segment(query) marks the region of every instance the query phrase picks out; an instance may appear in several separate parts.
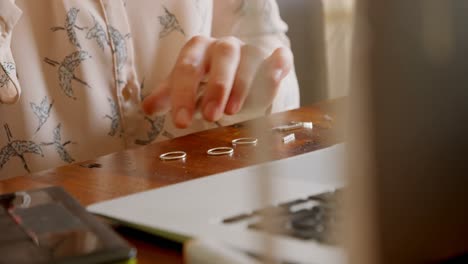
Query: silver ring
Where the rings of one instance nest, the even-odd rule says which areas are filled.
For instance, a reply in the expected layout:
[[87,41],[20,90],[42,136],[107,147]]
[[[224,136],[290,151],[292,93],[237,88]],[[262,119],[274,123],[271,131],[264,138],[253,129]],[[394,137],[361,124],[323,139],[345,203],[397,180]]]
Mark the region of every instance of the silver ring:
[[239,138],[232,140],[232,145],[256,145],[259,139],[250,137],[246,137],[244,138]]
[[16,197],[17,197],[21,196],[22,198],[21,204],[18,205],[19,208],[28,208],[30,206],[31,202],[31,197],[27,192],[21,191],[22,192],[17,192],[15,193]]
[[182,151],[172,151],[174,152],[169,152],[162,154],[159,156],[161,160],[172,160],[185,159],[187,155],[186,152]]
[[234,151],[234,149],[230,147],[218,147],[210,149],[207,152],[208,155],[218,156],[221,155],[231,155]]

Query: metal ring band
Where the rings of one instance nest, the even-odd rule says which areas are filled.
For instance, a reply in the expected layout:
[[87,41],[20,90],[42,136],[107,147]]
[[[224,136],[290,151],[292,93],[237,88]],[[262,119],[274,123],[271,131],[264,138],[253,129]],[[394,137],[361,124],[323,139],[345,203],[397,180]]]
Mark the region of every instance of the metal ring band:
[[182,151],[172,151],[174,152],[169,152],[162,154],[159,156],[161,160],[172,160],[185,159],[187,155],[186,152]]
[[232,140],[232,145],[256,145],[259,139],[250,137],[246,137],[244,138],[239,138]]
[[221,155],[231,155],[234,151],[234,149],[230,147],[218,147],[210,149],[207,152],[208,155],[218,156]]
[[14,194],[18,197],[21,196],[22,198],[21,204],[18,205],[18,207],[23,208],[28,208],[30,206],[31,202],[31,197],[27,192],[21,191],[22,192],[17,192]]

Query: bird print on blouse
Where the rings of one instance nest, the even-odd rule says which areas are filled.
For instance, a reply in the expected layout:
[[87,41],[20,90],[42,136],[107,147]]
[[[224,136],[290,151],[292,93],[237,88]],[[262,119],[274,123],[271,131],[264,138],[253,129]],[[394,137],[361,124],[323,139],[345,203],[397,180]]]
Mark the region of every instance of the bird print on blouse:
[[70,42],[71,43],[78,48],[81,49],[81,46],[78,39],[76,29],[81,30],[83,30],[87,28],[85,27],[80,27],[76,25],[76,22],[78,14],[80,10],[77,8],[72,7],[67,13],[64,27],[60,26],[53,27],[50,29],[54,32],[61,30],[65,30],[67,33],[68,38]]
[[10,79],[9,78],[9,77],[6,72],[1,72],[0,75],[0,88],[1,88],[5,87],[8,83]]
[[25,158],[25,154],[33,154],[37,155],[44,156],[41,147],[33,141],[23,140],[13,140],[13,137],[8,125],[9,124],[4,124],[4,128],[7,136],[8,142],[0,151],[0,169],[4,167],[4,165],[8,162],[14,157],[20,158],[23,164],[23,168],[28,172],[32,172],[29,167]]
[[111,114],[109,115],[105,115],[105,118],[110,119],[111,121],[110,131],[108,133],[109,136],[115,136],[118,134],[119,137],[121,137],[121,133],[122,133],[121,129],[120,120],[119,110],[117,105],[113,99],[108,97],[108,101],[111,109]]
[[16,69],[15,64],[12,62],[0,62],[1,67],[3,68],[6,74],[10,74],[9,75],[14,73]]
[[117,75],[120,77],[122,69],[124,67],[128,57],[127,45],[126,40],[130,38],[130,34],[123,35],[121,32],[112,26],[109,25],[108,28],[111,41],[109,41],[109,37],[104,27],[92,16],[94,22],[94,26],[90,28],[85,37],[90,40],[95,39],[99,47],[103,50],[105,49],[106,45],[110,47],[113,54],[114,54],[117,71]]
[[164,15],[160,16],[158,16],[159,22],[161,26],[161,29],[159,34],[159,38],[163,38],[167,36],[173,32],[174,31],[180,32],[183,36],[185,33],[181,26],[180,26],[179,22],[174,14],[169,11],[164,5],[163,7],[164,11],[165,11]]
[[50,112],[55,101],[49,102],[47,95],[42,100],[38,106],[34,102],[30,102],[30,105],[33,112],[38,119],[39,124],[35,132],[36,134],[46,122],[50,116]]
[[104,28],[101,24],[97,22],[96,18],[92,15],[91,15],[93,19],[94,23],[94,26],[90,28],[86,35],[86,38],[90,40],[95,39],[99,47],[103,50],[104,50],[106,45],[110,46],[108,35]]
[[112,43],[112,51],[114,54],[116,62],[117,68],[117,72],[118,76],[120,76],[122,68],[124,67],[128,57],[128,55],[126,39],[130,38],[130,34],[123,35],[122,33],[115,28],[111,26],[109,26],[109,32]]
[[2,88],[7,85],[10,80],[10,75],[13,75],[16,69],[15,64],[11,62],[0,62],[0,66],[3,70],[3,72],[0,71],[0,88]]
[[[148,126],[149,124],[149,128],[147,131],[146,139],[137,139],[135,140],[135,144],[140,145],[146,145],[152,142],[160,135],[162,135],[168,138],[174,138],[174,137],[171,133],[164,129],[165,119],[165,115],[158,116],[154,117],[146,116],[145,114],[144,119],[147,123]],[[140,92],[141,90],[140,97],[141,101],[143,101],[144,100],[146,96],[144,90],[145,88],[144,83],[145,79],[143,77],[143,79],[140,86]]]
[[46,58],[43,61],[55,67],[58,66],[58,70],[59,84],[61,88],[65,95],[71,98],[76,100],[72,84],[72,80],[76,81],[89,88],[92,88],[88,83],[76,77],[74,72],[78,67],[81,63],[83,61],[92,57],[86,51],[80,50],[81,51],[76,51],[69,55],[65,57],[65,59],[60,63],[56,61]]
[[174,139],[175,137],[174,135],[166,130],[163,130],[161,134],[163,136],[169,139]]
[[146,145],[152,142],[160,135],[161,131],[163,131],[165,120],[165,116],[158,116],[154,118],[151,118],[147,116],[143,117],[148,123],[150,127],[149,131],[147,131],[147,138],[145,139],[137,139],[135,140],[135,144],[140,145]]
[[53,133],[53,140],[52,142],[44,143],[40,144],[43,146],[53,146],[59,155],[62,160],[67,163],[71,163],[75,161],[71,156],[67,150],[65,148],[67,145],[73,143],[72,141],[67,141],[63,143],[62,144],[61,129],[61,123],[60,123],[54,128]]

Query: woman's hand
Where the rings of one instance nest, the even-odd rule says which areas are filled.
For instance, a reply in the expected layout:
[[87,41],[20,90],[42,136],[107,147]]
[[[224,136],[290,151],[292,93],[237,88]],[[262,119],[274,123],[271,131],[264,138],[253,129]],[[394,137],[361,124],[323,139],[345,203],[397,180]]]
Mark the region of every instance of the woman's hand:
[[[187,128],[191,123],[195,112],[199,106],[203,119],[213,122],[219,120],[224,113],[230,115],[235,114],[248,104],[265,109],[270,106],[277,92],[281,82],[291,70],[293,63],[292,52],[287,48],[278,48],[268,55],[258,48],[244,43],[239,39],[232,37],[217,39],[200,36],[196,36],[187,42],[181,51],[175,65],[167,79],[151,94],[143,102],[143,109],[147,114],[160,113],[171,109],[174,124],[180,128]],[[204,80],[208,81],[198,101],[199,87]]]

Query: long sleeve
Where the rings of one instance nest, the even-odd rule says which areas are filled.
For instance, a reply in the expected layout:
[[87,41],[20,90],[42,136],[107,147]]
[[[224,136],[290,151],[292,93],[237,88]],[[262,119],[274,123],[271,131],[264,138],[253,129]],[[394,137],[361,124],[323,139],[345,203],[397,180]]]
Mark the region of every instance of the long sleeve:
[[[221,1],[214,1],[214,12],[212,30],[212,35],[216,37],[233,36],[237,37],[246,43],[254,45],[261,48],[269,54],[275,49],[282,46],[290,48],[290,44],[286,34],[288,27],[285,22],[281,19],[278,6],[275,0],[225,0]],[[281,86],[271,108],[272,112],[283,111],[299,107],[299,88],[295,72],[293,69],[290,74],[282,81]]]
[[21,91],[18,80],[15,63],[11,51],[11,37],[13,29],[20,17],[22,12],[14,3],[12,0],[0,0],[0,104],[10,104],[15,103],[19,99]]
[[[21,146],[21,152],[0,151],[0,178],[10,177],[79,161],[87,160],[109,153],[159,140],[165,140],[216,126],[199,118],[189,129],[176,129],[169,116],[145,116],[141,110],[141,97],[167,77],[182,47],[189,37],[199,34],[210,35],[213,19],[210,15],[215,4],[218,8],[227,8],[222,12],[228,20],[220,20],[218,16],[214,24],[218,35],[235,35],[250,43],[259,40],[266,42],[258,46],[265,48],[287,44],[282,37],[287,28],[274,10],[274,25],[266,30],[268,23],[259,20],[257,29],[252,31],[246,19],[255,19],[256,15],[251,15],[251,5],[256,0],[246,0],[242,10],[237,9],[239,1],[223,0],[194,0],[188,1],[146,0],[130,1],[108,0],[104,1],[86,0],[0,0],[0,149],[8,150],[13,146]],[[266,112],[262,109],[226,122],[231,123],[255,117]],[[277,3],[271,1],[275,9]]]

